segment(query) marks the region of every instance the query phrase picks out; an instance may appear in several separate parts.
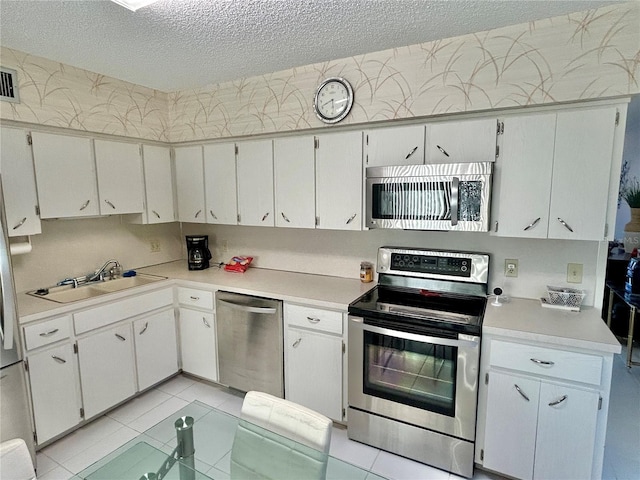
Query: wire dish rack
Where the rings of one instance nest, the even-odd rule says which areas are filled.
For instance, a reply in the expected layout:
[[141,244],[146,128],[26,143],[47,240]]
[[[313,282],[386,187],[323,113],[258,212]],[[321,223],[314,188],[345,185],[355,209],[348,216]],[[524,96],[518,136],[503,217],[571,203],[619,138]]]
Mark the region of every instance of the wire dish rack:
[[576,289],[564,287],[547,286],[547,298],[541,298],[541,305],[544,307],[553,308],[572,311],[579,311],[583,300],[586,294],[584,291]]

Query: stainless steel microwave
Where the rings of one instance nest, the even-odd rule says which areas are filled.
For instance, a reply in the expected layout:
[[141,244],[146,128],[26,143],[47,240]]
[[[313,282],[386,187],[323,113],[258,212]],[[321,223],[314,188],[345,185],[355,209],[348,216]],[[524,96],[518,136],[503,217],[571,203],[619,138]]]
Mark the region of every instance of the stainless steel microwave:
[[492,170],[492,162],[437,164],[372,167],[366,169],[366,199],[367,211],[366,225],[370,228],[405,229],[410,230],[448,230],[485,232],[489,230],[490,195]]

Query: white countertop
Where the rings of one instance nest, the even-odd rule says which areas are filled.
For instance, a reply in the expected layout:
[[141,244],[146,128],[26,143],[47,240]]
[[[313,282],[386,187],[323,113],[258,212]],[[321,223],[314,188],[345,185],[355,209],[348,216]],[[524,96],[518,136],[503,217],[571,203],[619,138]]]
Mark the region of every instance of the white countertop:
[[[250,268],[244,273],[227,272],[216,267],[198,271],[189,271],[185,260],[136,269],[137,272],[167,277],[168,280],[135,288],[137,293],[175,284],[197,287],[209,286],[214,290],[227,290],[239,293],[273,298],[285,301],[301,303],[319,307],[346,311],[350,303],[375,286],[375,283],[363,283],[358,279],[326,276],[257,268]],[[24,293],[18,294],[18,305],[21,323],[25,323],[54,315],[61,314],[118,299],[131,294],[131,289],[103,295],[92,299],[63,304],[31,296]]]
[[497,335],[527,341],[532,341],[609,353],[621,353],[621,347],[619,342],[601,318],[601,310],[591,307],[582,307],[581,312],[572,312],[542,307],[539,300],[523,299],[513,299],[499,307],[492,306],[490,301],[487,305],[483,325],[483,335]]

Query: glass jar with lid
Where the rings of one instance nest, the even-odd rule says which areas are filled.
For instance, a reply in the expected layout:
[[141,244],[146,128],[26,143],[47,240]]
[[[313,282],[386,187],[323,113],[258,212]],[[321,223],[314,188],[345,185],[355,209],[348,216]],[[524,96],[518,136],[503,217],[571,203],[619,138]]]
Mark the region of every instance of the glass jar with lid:
[[373,280],[373,267],[372,263],[363,261],[360,266],[360,278],[361,282],[366,283],[372,282]]

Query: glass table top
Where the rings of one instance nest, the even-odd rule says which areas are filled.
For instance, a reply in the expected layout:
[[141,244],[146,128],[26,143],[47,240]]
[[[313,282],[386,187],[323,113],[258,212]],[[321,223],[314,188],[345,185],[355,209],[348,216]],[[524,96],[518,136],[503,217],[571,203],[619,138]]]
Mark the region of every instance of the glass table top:
[[[217,480],[254,478],[259,479],[325,479],[384,480],[380,476],[336,458],[321,453],[308,447],[202,403],[195,401],[164,420],[78,474],[78,478],[89,480],[138,480],[144,478],[159,480],[203,480],[210,479]],[[176,460],[179,451],[175,421],[183,417],[192,417],[194,422],[192,428],[194,455],[183,460]]]

